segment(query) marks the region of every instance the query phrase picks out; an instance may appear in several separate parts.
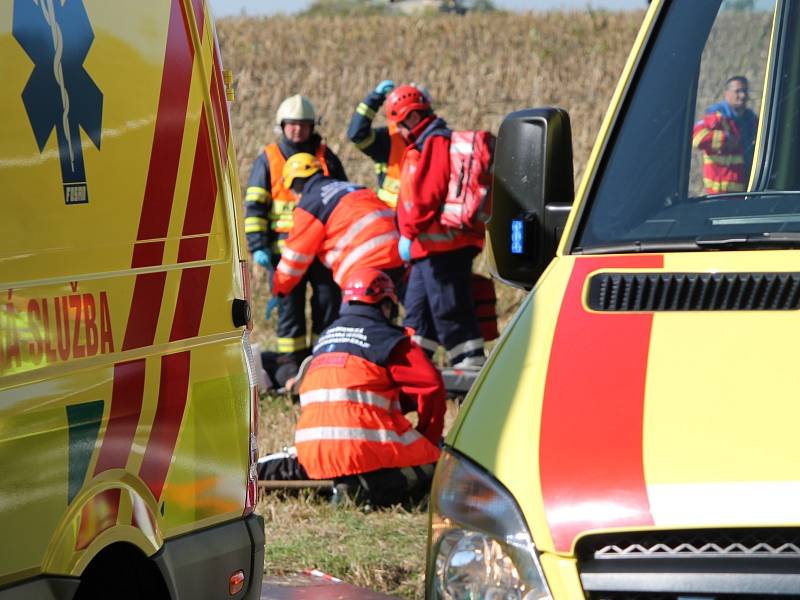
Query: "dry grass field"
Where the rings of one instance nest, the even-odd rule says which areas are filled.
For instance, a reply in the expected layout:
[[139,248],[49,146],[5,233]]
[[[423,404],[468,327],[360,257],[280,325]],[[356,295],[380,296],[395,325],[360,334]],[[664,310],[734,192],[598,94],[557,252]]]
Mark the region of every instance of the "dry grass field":
[[[312,99],[323,119],[319,129],[335,152],[339,154],[351,179],[371,186],[374,182],[373,165],[348,142],[345,132],[353,109],[368,91],[383,79],[425,84],[433,95],[435,108],[455,129],[485,128],[496,132],[505,114],[525,107],[553,105],[568,109],[572,118],[576,177],[582,173],[598,128],[640,22],[643,13],[616,14],[586,11],[573,13],[513,14],[497,13],[462,16],[330,18],[230,18],[219,21],[218,30],[225,66],[233,71],[236,99],[231,108],[241,183],[244,188],[254,158],[264,144],[274,140],[274,113],[281,99],[300,92]],[[367,512],[352,506],[334,507],[313,497],[280,498],[268,495],[258,506],[267,521],[266,572],[274,574],[315,567],[358,585],[409,598],[422,597],[426,516],[423,510]],[[287,398],[273,396],[263,399],[260,446],[263,453],[291,443],[297,410]],[[255,283],[255,339],[269,348],[275,323],[264,323],[263,310],[267,295],[263,282]],[[518,290],[498,289],[501,326],[508,320],[523,296]],[[480,260],[475,267],[486,270]]]

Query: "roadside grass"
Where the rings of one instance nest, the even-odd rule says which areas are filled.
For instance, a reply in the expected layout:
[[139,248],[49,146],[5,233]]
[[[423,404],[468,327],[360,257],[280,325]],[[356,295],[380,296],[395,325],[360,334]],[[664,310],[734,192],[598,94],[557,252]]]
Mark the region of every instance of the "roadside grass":
[[[335,503],[321,494],[308,491],[295,493],[271,492],[262,494],[256,511],[265,518],[266,546],[264,572],[270,576],[284,576],[310,569],[318,569],[351,584],[407,599],[422,598],[423,593],[428,516],[426,506],[416,506],[409,510],[399,507],[387,509],[367,509],[345,499]],[[288,395],[268,394],[262,397],[258,446],[261,455],[277,451],[292,444],[299,408]],[[458,404],[449,400],[444,432],[449,429],[458,411]],[[413,423],[416,416],[412,413],[409,417]]]

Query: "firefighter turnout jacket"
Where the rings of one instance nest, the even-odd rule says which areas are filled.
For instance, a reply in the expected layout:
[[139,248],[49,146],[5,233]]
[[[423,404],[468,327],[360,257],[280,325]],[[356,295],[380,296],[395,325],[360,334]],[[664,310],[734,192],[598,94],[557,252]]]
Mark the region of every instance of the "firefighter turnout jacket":
[[703,172],[704,186],[706,194],[714,194],[743,191],[750,173],[755,143],[755,137],[757,129],[757,117],[753,111],[747,109],[740,115],[735,115],[728,103],[723,101],[709,107],[702,119],[694,125],[692,146],[703,151]]
[[[362,304],[350,304],[343,307],[341,316],[324,332],[314,350],[314,357],[303,379],[300,390],[301,411],[295,436],[298,459],[311,478],[320,479],[365,473],[386,468],[401,468],[433,463],[439,458],[438,443],[442,434],[445,409],[445,392],[441,376],[420,347],[413,343],[400,328],[394,326],[383,316],[380,307]],[[416,430],[403,414],[402,405],[413,404],[419,416]]]
[[245,229],[249,251],[270,250],[276,254],[280,253],[286,238],[293,225],[293,213],[296,203],[295,197],[283,184],[281,178],[282,169],[287,158],[299,152],[307,152],[316,156],[320,162],[325,174],[339,180],[346,180],[346,175],[340,160],[322,141],[318,134],[313,134],[307,142],[300,144],[294,144],[282,136],[278,142],[265,146],[256,159],[254,163],[248,183],[245,200]]
[[351,119],[347,134],[350,141],[354,143],[358,149],[372,159],[375,164],[378,185],[377,194],[379,198],[391,208],[396,208],[400,185],[401,165],[402,157],[406,147],[406,143],[395,126],[373,128],[372,123],[377,113],[384,101],[384,96],[372,91],[357,107]]
[[304,187],[301,198],[294,212],[294,225],[286,240],[273,280],[273,293],[288,294],[301,279],[316,257],[333,272],[334,281],[341,286],[353,268],[372,267],[383,270],[401,266],[403,262],[396,247],[399,237],[394,218],[394,211],[381,202],[373,191],[349,182],[338,181],[317,172],[309,178]]
[[439,222],[439,216],[448,191],[450,176],[450,130],[442,119],[432,114],[419,123],[410,134],[410,142],[405,151],[402,162],[401,186],[397,211],[398,224],[401,235],[412,240],[411,257],[415,259],[472,246],[482,249],[484,242],[483,232],[456,229],[444,226]]

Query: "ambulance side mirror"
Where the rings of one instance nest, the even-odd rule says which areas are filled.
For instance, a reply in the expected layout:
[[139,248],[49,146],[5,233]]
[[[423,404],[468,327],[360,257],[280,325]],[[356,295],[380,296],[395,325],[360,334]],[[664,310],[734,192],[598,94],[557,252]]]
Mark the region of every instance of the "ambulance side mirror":
[[487,226],[490,270],[495,277],[511,285],[528,289],[532,287],[554,256],[574,199],[573,161],[570,120],[566,110],[555,108],[539,108],[517,111],[506,116],[499,130],[494,161],[493,196],[492,214]]

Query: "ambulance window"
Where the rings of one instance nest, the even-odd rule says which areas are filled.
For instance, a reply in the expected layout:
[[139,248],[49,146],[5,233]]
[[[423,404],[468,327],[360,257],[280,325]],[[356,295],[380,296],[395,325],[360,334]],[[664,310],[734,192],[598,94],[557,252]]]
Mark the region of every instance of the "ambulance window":
[[[718,177],[703,177],[716,166],[735,167],[740,160],[742,166],[734,172],[741,173],[737,187],[744,189],[751,173],[758,119],[756,115],[760,114],[764,80],[773,21],[772,2],[758,10],[753,2],[723,3],[709,35],[701,58],[695,105],[689,190],[689,196],[693,197],[729,191],[731,177],[725,177],[725,170],[720,168]],[[729,131],[731,138],[739,136],[739,148],[714,148],[714,133],[717,127]],[[722,146],[736,146],[735,142],[725,141]]]
[[789,2],[786,10],[787,16],[780,36],[785,42],[782,46],[779,56],[776,83],[774,125],[768,129],[766,148],[766,166],[763,178],[765,189],[787,192],[800,190],[800,5],[796,2]]
[[[642,63],[631,84],[631,90],[617,117],[604,157],[591,184],[588,202],[581,219],[574,252],[602,252],[611,247],[624,250],[627,242],[635,249],[648,241],[665,246],[718,232],[715,218],[736,215],[743,205],[741,195],[732,200],[730,192],[747,190],[751,171],[748,167],[755,144],[769,58],[777,0],[673,0],[665,3],[654,25],[654,36],[642,55]],[[746,129],[747,149],[732,157],[720,134],[732,126]],[[722,103],[729,99],[737,101],[736,114]],[[753,169],[754,176],[762,177],[760,169]],[[704,120],[710,133],[701,131]]]

